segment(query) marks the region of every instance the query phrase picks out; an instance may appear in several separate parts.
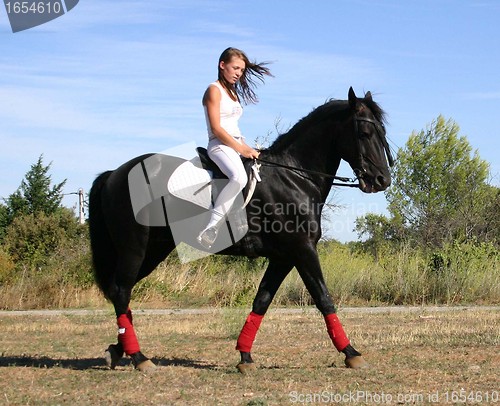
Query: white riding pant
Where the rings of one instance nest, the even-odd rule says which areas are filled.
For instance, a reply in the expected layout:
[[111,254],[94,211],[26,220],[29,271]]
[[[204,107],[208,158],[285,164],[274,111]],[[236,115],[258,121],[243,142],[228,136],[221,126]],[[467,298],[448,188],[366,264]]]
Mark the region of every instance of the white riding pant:
[[229,212],[237,196],[244,188],[248,182],[248,178],[239,153],[232,148],[224,144],[219,139],[213,139],[209,141],[207,150],[209,156],[217,165],[220,169],[228,178],[228,183],[220,192],[214,204],[212,211],[212,216],[207,228],[214,226]]

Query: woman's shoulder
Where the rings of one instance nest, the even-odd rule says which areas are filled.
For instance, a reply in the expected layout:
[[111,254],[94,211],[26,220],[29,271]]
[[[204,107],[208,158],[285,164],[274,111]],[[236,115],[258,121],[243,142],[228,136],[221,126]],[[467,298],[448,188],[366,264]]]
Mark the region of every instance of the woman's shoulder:
[[217,82],[213,82],[209,84],[206,90],[206,94],[210,93],[211,94],[217,94],[221,95],[223,90],[224,90],[222,86]]
[[207,86],[207,90],[211,88],[215,88],[220,90],[222,89],[222,85],[217,81],[215,81],[211,83]]
[[208,99],[212,99],[213,101],[214,97],[218,102],[222,96],[222,92],[220,88],[220,86],[217,82],[213,82],[208,85],[208,86],[204,94],[203,99],[203,103],[205,103]]

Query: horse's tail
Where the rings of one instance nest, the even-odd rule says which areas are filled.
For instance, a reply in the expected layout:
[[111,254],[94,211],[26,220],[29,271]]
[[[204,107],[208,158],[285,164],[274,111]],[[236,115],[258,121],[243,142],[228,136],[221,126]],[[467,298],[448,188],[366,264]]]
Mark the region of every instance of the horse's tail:
[[117,255],[110,235],[106,226],[106,220],[102,209],[101,194],[104,185],[112,171],[108,171],[99,175],[94,181],[89,194],[89,227],[93,264],[94,274],[97,284],[107,298],[113,281]]

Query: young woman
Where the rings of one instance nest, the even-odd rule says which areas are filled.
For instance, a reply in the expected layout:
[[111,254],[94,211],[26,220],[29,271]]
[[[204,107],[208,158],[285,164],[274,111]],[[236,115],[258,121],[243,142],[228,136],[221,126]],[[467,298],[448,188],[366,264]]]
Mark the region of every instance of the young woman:
[[211,218],[208,224],[198,237],[199,243],[209,250],[217,238],[217,231],[221,221],[231,208],[237,196],[244,188],[248,180],[241,159],[240,155],[249,158],[258,158],[259,152],[246,144],[238,126],[238,121],[242,114],[241,100],[244,104],[256,103],[258,99],[253,89],[256,85],[255,78],[264,81],[264,75],[272,76],[265,63],[251,63],[244,52],[235,48],[228,48],[220,55],[218,69],[218,80],[209,85],[203,97],[203,103],[207,125],[209,140],[207,151],[210,158],[214,161],[229,180],[218,196],[211,211]]

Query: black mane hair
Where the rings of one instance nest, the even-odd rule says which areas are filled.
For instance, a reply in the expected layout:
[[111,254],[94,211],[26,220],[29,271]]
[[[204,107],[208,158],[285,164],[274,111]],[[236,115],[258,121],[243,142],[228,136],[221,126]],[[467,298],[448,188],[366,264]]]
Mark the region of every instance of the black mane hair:
[[387,122],[387,116],[384,110],[371,98],[366,99],[365,97],[365,99],[361,99],[363,104],[367,107],[368,107],[374,116],[380,123],[385,125]]
[[[311,128],[311,126],[331,118],[336,115],[346,114],[346,115],[351,113],[348,101],[344,100],[331,99],[313,110],[294,125],[291,129],[284,133],[279,135],[269,148],[270,151],[276,151],[285,147],[290,143],[306,128]],[[380,106],[371,98],[358,99],[371,111],[374,116],[380,123],[385,124],[386,120],[386,114]]]

